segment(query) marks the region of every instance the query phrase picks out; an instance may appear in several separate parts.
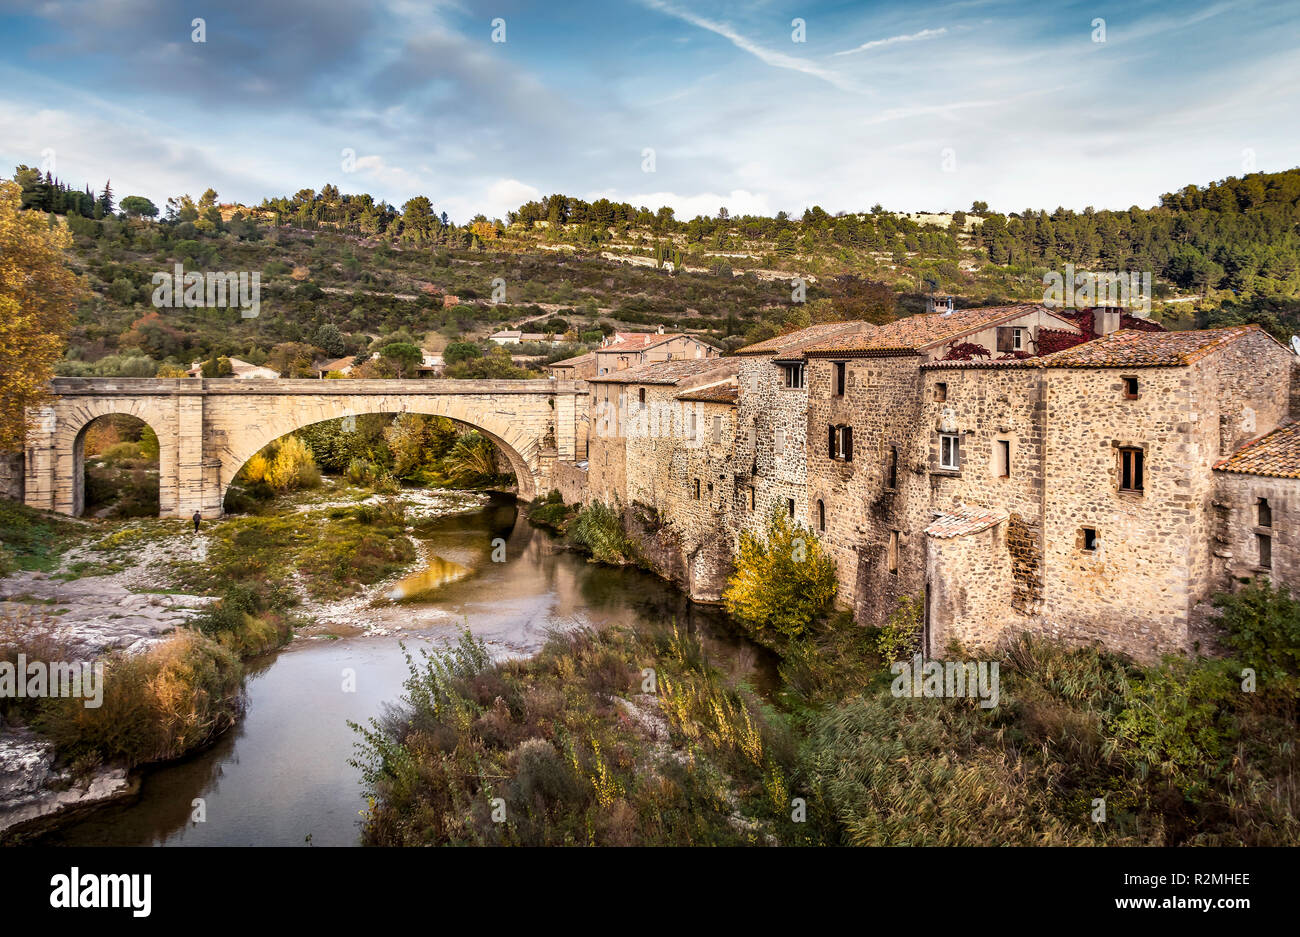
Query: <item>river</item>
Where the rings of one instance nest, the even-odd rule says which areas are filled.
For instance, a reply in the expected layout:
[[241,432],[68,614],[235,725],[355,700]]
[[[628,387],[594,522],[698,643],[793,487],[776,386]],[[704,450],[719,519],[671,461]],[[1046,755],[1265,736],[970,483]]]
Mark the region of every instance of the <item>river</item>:
[[[247,710],[240,723],[210,747],[183,760],[144,770],[139,796],[131,803],[104,807],[83,820],[48,834],[42,843],[98,845],[357,845],[363,794],[358,771],[349,765],[357,736],[347,721],[364,722],[399,697],[407,671],[399,641],[412,651],[453,641],[465,625],[499,657],[535,654],[551,630],[616,625],[635,628],[674,621],[699,633],[714,662],[768,693],[776,682],[770,657],[730,631],[719,610],[693,604],[672,586],[644,572],[600,566],[561,548],[553,537],[529,524],[510,500],[495,498],[481,510],[439,518],[420,526],[418,534],[429,554],[426,568],[381,591],[387,601],[373,610],[395,634],[297,641],[282,651],[248,663]],[[493,562],[493,542],[505,540],[504,562]]]

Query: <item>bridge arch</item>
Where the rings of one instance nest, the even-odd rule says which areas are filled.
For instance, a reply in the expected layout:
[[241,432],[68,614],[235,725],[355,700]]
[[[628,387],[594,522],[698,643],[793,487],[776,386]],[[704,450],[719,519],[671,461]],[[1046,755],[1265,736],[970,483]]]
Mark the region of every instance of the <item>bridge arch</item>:
[[57,455],[55,472],[66,480],[70,499],[62,510],[74,516],[81,516],[85,510],[85,436],[92,423],[102,417],[116,415],[130,416],[140,420],[152,429],[159,439],[159,484],[160,514],[164,514],[165,491],[168,485],[175,487],[175,477],[165,477],[164,466],[174,465],[176,460],[175,441],[166,430],[170,425],[172,415],[146,398],[102,398],[79,401],[57,424],[55,443]]
[[403,401],[401,406],[392,409],[380,408],[373,402],[343,397],[332,397],[321,400],[307,401],[252,427],[225,448],[221,457],[220,490],[222,504],[236,475],[252,456],[272,442],[307,426],[334,419],[375,414],[397,415],[403,413],[446,417],[477,431],[491,440],[505,459],[515,476],[519,497],[528,501],[538,495],[536,455],[537,443],[525,437],[520,428],[475,407],[456,406],[442,398],[428,400]]

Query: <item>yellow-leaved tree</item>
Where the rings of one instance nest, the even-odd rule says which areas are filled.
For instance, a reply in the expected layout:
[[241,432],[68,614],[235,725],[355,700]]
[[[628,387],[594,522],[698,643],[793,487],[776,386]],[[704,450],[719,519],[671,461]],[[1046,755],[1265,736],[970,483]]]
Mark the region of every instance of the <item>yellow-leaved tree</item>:
[[723,594],[725,607],[759,642],[772,646],[780,646],[801,636],[812,622],[829,610],[837,592],[836,565],[812,532],[794,523],[778,508],[769,519],[765,537],[742,530],[734,571]]
[[46,384],[63,352],[71,312],[83,287],[66,265],[62,251],[72,243],[69,233],[61,226],[51,227],[47,216],[37,211],[22,211],[19,184],[3,180],[0,184],[0,451],[16,451],[23,447],[26,428],[25,409],[38,405],[46,398]]

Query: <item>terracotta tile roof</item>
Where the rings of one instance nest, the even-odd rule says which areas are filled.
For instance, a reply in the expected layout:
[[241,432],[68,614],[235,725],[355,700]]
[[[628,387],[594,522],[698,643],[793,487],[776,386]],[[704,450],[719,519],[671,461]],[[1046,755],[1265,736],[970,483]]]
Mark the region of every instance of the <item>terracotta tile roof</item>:
[[735,404],[738,400],[738,386],[734,378],[722,382],[684,390],[675,395],[678,400],[712,403]]
[[948,539],[980,532],[1008,519],[1006,512],[991,511],[983,508],[962,505],[938,515],[924,531],[927,535],[941,539]]
[[1268,334],[1257,325],[1245,325],[1226,328],[1188,331],[1155,332],[1122,329],[1102,338],[1053,353],[1039,359],[1043,367],[1137,367],[1186,366],[1244,336],[1254,333]]
[[[1035,304],[1017,304],[1011,305],[958,310],[951,313],[935,313],[910,316],[878,327],[859,341],[835,339],[807,348],[807,356],[831,356],[839,354],[885,354],[912,353],[1025,314],[1038,311],[1041,307]],[[1076,328],[1069,320],[1060,319],[1064,328]],[[1050,310],[1042,310],[1054,316]]]
[[1227,472],[1283,478],[1300,478],[1300,422],[1287,421],[1279,428],[1257,439],[1248,442],[1227,458],[1216,463],[1214,469]]
[[845,336],[873,331],[875,327],[868,323],[860,321],[844,321],[818,324],[743,347],[736,351],[736,355],[747,356],[768,355],[801,356],[806,347],[824,342],[836,336]]
[[656,333],[629,333],[615,332],[615,341],[601,347],[598,351],[611,351],[642,350],[672,339],[684,337],[681,333],[660,334]]
[[551,363],[550,367],[574,366],[595,359],[595,352],[588,352],[583,354]]
[[739,363],[737,359],[715,357],[695,359],[679,359],[647,363],[587,379],[593,383],[606,383],[677,384],[683,380],[716,370],[722,373],[736,373]]

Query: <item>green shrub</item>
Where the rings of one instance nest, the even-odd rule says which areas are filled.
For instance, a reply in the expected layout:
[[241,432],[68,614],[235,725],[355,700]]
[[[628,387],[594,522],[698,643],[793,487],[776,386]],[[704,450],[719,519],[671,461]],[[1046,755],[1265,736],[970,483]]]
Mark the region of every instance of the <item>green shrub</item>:
[[886,663],[909,660],[913,655],[920,652],[924,609],[923,601],[918,597],[904,596],[900,598],[898,606],[876,636],[877,648],[881,658]]
[[1267,580],[1251,582],[1235,594],[1219,594],[1213,600],[1220,613],[1217,623],[1225,630],[1225,642],[1236,651],[1237,657],[1245,666],[1256,670],[1261,691],[1277,693],[1293,697],[1300,696],[1300,602],[1293,598],[1285,587],[1274,588]]
[[566,533],[571,543],[587,553],[596,561],[616,565],[628,565],[638,562],[639,554],[633,541],[628,537],[619,514],[615,509],[601,502],[593,501],[581,510],[568,525]]
[[734,573],[728,581],[723,597],[727,611],[742,624],[756,640],[769,645],[782,645],[804,633],[810,624],[830,608],[837,591],[835,564],[812,532],[793,523],[783,511],[777,510],[770,516],[765,538],[742,530]]

